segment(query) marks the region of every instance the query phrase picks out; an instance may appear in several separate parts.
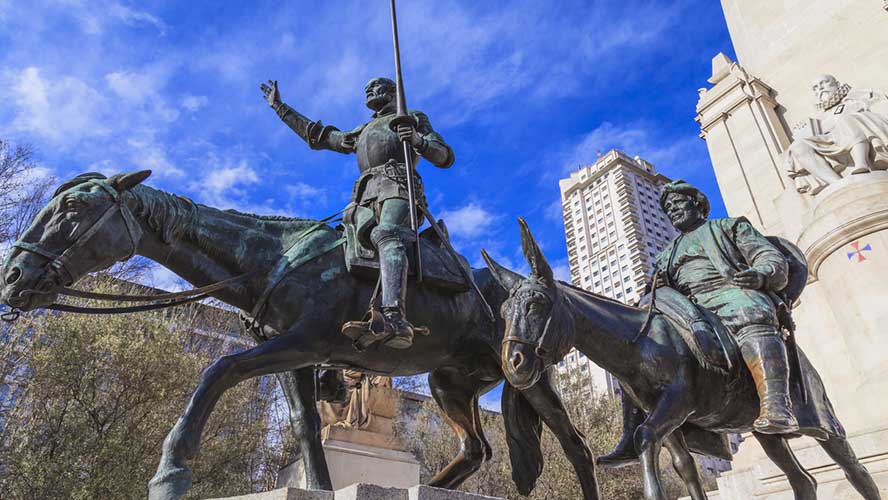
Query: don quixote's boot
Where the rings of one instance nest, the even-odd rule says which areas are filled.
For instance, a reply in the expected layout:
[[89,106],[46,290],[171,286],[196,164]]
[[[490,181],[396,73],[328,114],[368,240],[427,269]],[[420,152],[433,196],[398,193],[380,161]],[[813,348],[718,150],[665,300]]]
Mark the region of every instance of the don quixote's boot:
[[793,413],[790,396],[788,355],[785,343],[775,328],[772,333],[754,335],[741,343],[741,352],[755,382],[760,401],[760,414],[753,425],[755,431],[765,434],[780,434],[793,433],[799,430],[798,422]]

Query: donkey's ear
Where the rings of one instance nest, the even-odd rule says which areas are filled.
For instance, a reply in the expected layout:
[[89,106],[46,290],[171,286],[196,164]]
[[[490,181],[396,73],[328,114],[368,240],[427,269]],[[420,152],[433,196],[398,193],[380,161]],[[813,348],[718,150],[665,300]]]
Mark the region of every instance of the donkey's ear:
[[531,269],[531,276],[542,280],[549,288],[555,285],[553,272],[546,259],[535,240],[525,220],[519,217],[518,220],[521,231],[521,237],[522,249],[526,259]]
[[481,253],[483,258],[487,264],[489,269],[495,280],[499,285],[507,291],[509,291],[520,281],[524,279],[521,275],[502,266],[492,259],[488,253],[482,248]]
[[141,183],[151,175],[152,171],[150,170],[142,170],[136,172],[124,174],[117,174],[108,179],[109,184],[121,193],[128,190]]

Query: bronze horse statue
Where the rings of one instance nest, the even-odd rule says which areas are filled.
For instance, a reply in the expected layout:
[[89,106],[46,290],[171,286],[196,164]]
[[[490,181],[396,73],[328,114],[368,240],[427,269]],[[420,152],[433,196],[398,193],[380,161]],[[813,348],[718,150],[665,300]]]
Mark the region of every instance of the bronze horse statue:
[[[261,342],[254,348],[218,359],[204,370],[188,405],[163,443],[161,461],[148,489],[150,500],[172,500],[184,497],[192,481],[187,462],[197,456],[201,433],[216,402],[225,391],[247,378],[276,373],[290,405],[292,421],[306,469],[308,488],[332,490],[319,434],[320,423],[315,404],[314,384],[316,367],[348,368],[390,376],[405,376],[428,372],[431,392],[461,443],[459,454],[430,481],[432,486],[455,489],[492,455],[480,425],[478,397],[504,379],[499,354],[505,323],[489,318],[483,302],[475,292],[447,293],[422,285],[410,284],[408,295],[413,320],[431,328],[430,336],[418,338],[411,349],[400,351],[374,346],[360,353],[340,331],[341,324],[364,315],[374,290],[374,282],[352,276],[346,269],[340,231],[322,221],[259,216],[215,209],[142,185],[150,170],[106,177],[99,174],[83,174],[63,183],[11,250],[2,268],[2,301],[15,310],[27,311],[53,305],[60,291],[88,273],[98,271],[137,254],[159,263],[195,286],[202,287],[241,276],[248,278],[211,292],[213,297],[248,312],[265,296]],[[522,493],[529,494],[541,469],[539,446],[540,417],[554,431],[574,466],[586,498],[598,499],[593,454],[572,424],[553,387],[542,382],[519,392],[507,384],[504,390],[503,409],[514,476]],[[474,270],[474,279],[488,303],[497,308],[507,296],[486,269]],[[289,259],[282,279],[269,283],[285,252]]]
[[[738,433],[751,431],[759,410],[758,397],[752,379],[744,363],[734,360],[740,374],[721,373],[703,368],[684,343],[674,324],[658,313],[648,322],[648,310],[630,306],[554,280],[552,271],[525,222],[519,218],[523,251],[533,273],[525,278],[497,264],[485,252],[484,257],[495,279],[511,296],[500,306],[506,325],[502,355],[507,381],[522,391],[545,379],[544,372],[574,347],[619,379],[621,386],[637,406],[646,412],[647,417],[634,433],[634,445],[639,454],[644,476],[644,491],[646,500],[666,500],[659,476],[658,457],[663,445],[669,449],[675,469],[688,487],[692,499],[706,499],[689,447],[690,437],[705,433]],[[795,408],[804,433],[806,427],[829,456],[838,464],[853,487],[867,500],[881,499],[877,485],[853,452],[835,415],[819,376],[802,353],[799,360],[803,370],[808,372],[806,405]],[[816,481],[798,462],[787,442],[788,436],[753,432],[765,453],[786,475],[797,500],[816,500]],[[793,397],[794,405],[803,398]]]

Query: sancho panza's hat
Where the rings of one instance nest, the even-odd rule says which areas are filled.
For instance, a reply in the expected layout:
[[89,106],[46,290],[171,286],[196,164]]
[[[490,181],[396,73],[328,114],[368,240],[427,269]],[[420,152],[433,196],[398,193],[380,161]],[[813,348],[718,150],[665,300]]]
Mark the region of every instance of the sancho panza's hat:
[[660,207],[662,210],[667,196],[672,193],[680,193],[691,197],[695,199],[700,210],[704,218],[708,217],[710,210],[710,202],[704,193],[695,187],[683,180],[675,180],[663,186],[659,201]]

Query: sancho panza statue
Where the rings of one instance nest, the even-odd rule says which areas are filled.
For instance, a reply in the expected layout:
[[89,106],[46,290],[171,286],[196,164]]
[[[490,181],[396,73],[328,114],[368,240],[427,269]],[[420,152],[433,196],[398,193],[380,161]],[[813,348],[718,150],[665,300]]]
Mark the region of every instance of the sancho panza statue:
[[796,137],[784,157],[784,165],[789,177],[795,180],[797,192],[816,195],[828,185],[850,174],[859,174],[888,168],[888,100],[884,94],[870,90],[853,90],[846,84],[840,84],[832,75],[820,75],[811,85],[816,98],[817,115],[796,127]]
[[[395,133],[389,126],[396,115],[396,85],[389,78],[373,78],[364,88],[367,107],[374,112],[370,121],[346,132],[307,118],[282,102],[276,80],[260,85],[267,101],[281,119],[313,149],[324,149],[346,154],[356,154],[360,176],[354,186],[351,202],[371,209],[357,214],[364,219],[354,221],[358,232],[366,235],[378,252],[381,287],[381,306],[384,332],[373,332],[386,335],[385,345],[395,348],[408,348],[412,345],[415,327],[406,320],[405,299],[406,294],[407,266],[406,246],[412,239],[409,222],[410,215],[406,182],[407,178],[402,140],[410,141],[414,155],[414,161],[421,157],[441,168],[449,168],[454,161],[453,151],[433,129],[427,116],[417,111],[410,112],[417,126],[400,125]],[[420,176],[415,175],[416,203],[425,204]],[[372,321],[366,328],[373,327]]]
[[[657,273],[652,284],[665,296],[664,286],[676,290],[670,295],[681,300],[672,299],[671,316],[692,332],[714,338],[713,327],[699,308],[704,308],[717,316],[739,345],[742,357],[754,380],[760,400],[760,413],[754,424],[754,431],[769,434],[793,433],[799,430],[790,399],[788,350],[782,333],[779,311],[783,301],[779,293],[787,284],[789,264],[786,256],[743,217],[706,220],[710,210],[709,201],[703,193],[686,182],[678,180],[664,186],[660,199],[660,206],[681,234],[657,256]],[[644,418],[643,413],[624,396],[624,435],[616,450],[598,459],[604,465],[620,465],[637,457],[632,442],[633,431]]]

